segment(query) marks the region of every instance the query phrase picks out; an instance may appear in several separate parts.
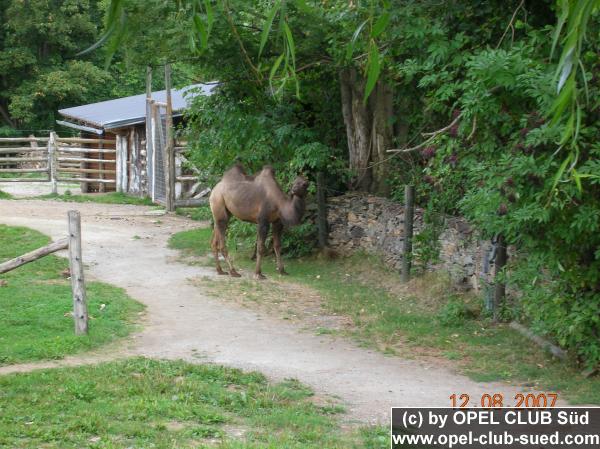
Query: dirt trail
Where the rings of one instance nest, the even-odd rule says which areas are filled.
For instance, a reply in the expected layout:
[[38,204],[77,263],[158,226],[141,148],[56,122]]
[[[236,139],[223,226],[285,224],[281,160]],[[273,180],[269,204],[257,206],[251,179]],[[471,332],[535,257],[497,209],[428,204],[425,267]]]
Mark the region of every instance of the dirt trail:
[[[38,201],[0,201],[0,223],[27,226],[59,239],[66,233],[66,212],[71,209],[79,209],[82,215],[84,261],[89,267],[88,273],[95,278],[125,288],[129,295],[148,306],[144,329],[122,348],[115,349],[115,356],[126,354],[201,362],[212,362],[261,372],[273,379],[296,378],[314,388],[317,393],[337,397],[346,405],[350,418],[367,423],[387,423],[391,406],[449,406],[449,396],[454,393],[469,393],[473,398],[485,393],[503,393],[511,399],[520,388],[500,383],[478,383],[427,361],[405,360],[358,347],[351,342],[325,335],[317,336],[301,330],[301,324],[289,323],[259,314],[231,303],[210,298],[189,281],[194,278],[214,275],[213,270],[177,263],[177,253],[166,247],[170,234],[199,225],[176,216],[151,216],[149,208],[135,206],[70,203]],[[86,363],[86,356],[69,358],[67,362],[32,364],[41,367],[67,364]],[[112,356],[105,351],[97,359],[102,360]]]

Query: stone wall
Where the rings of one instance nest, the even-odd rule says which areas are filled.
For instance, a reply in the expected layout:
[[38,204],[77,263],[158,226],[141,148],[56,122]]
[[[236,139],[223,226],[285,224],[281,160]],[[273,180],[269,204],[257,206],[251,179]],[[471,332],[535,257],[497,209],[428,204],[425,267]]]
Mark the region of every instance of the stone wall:
[[[354,192],[340,196],[328,198],[329,243],[332,248],[344,255],[359,250],[378,255],[392,268],[400,270],[403,250],[403,234],[404,212],[403,205],[384,198]],[[471,227],[464,219],[448,217],[440,237],[440,260],[438,264],[428,267],[428,269],[442,269],[448,272],[455,283],[468,288],[480,289],[482,277],[489,282],[490,275],[481,275],[485,268],[484,259],[489,256],[491,242],[479,240]],[[416,208],[414,220],[414,231],[416,236],[423,228],[423,210]]]

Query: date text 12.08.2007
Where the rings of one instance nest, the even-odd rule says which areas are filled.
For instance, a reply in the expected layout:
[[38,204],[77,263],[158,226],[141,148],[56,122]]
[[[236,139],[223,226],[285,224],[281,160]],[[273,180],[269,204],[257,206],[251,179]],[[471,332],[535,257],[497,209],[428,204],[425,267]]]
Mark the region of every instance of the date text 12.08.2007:
[[504,407],[527,408],[540,408],[555,407],[558,397],[557,393],[541,393],[537,394],[531,393],[517,393],[514,397],[507,400],[503,394],[499,393],[483,394],[479,397],[471,397],[469,394],[464,393],[460,394],[453,394],[449,397],[450,401],[450,406],[456,408],[478,407],[489,408]]

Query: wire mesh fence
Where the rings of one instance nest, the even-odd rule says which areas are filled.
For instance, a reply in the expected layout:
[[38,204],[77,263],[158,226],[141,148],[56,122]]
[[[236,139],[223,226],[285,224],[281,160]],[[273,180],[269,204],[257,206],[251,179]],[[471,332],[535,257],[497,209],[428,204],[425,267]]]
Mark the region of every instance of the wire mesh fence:
[[155,112],[154,117],[155,121],[153,141],[154,164],[153,165],[153,197],[154,201],[164,204],[166,203],[167,188],[166,187],[166,167],[167,123],[166,108],[159,105],[155,105]]

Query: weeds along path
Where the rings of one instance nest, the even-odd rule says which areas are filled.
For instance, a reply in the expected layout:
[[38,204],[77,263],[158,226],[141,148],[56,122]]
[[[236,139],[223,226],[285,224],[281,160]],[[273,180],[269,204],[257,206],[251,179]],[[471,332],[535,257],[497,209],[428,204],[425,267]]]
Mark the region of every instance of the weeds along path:
[[[261,372],[273,379],[295,378],[311,386],[318,395],[338,397],[346,407],[349,419],[369,423],[388,423],[390,406],[448,406],[451,393],[467,393],[476,398],[486,393],[504,393],[505,397],[512,398],[520,388],[500,383],[477,383],[432,362],[400,359],[359,347],[346,340],[326,335],[317,336],[302,330],[300,326],[257,313],[228,302],[210,298],[189,280],[203,276],[213,276],[215,270],[177,263],[177,253],[166,247],[170,234],[199,225],[176,216],[153,216],[150,208],[137,206],[68,203],[45,201],[16,201],[0,200],[0,223],[27,226],[45,233],[57,239],[66,233],[66,214],[69,209],[79,209],[82,215],[84,261],[88,267],[87,276],[125,288],[129,295],[147,306],[143,329],[111,356],[142,355],[150,357],[216,363]],[[68,364],[86,363],[86,355],[69,359]],[[33,365],[29,368],[56,366],[54,362]]]

